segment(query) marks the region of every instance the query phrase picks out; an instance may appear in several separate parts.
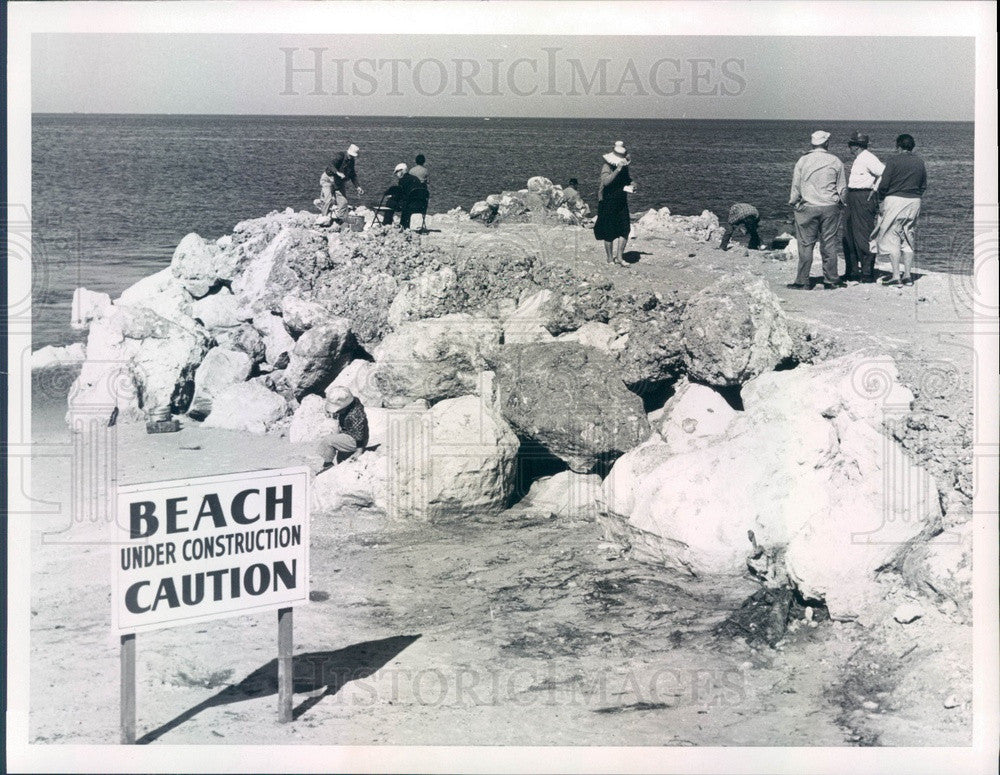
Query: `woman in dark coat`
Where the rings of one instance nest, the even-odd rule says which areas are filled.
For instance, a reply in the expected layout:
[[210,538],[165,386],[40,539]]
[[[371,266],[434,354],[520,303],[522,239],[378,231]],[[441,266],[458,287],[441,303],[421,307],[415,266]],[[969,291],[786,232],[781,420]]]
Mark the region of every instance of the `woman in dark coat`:
[[608,263],[626,266],[624,259],[624,251],[631,227],[627,196],[635,190],[629,170],[630,160],[623,142],[618,140],[612,152],[604,155],[604,163],[600,175],[597,218],[594,228],[595,239],[604,241]]

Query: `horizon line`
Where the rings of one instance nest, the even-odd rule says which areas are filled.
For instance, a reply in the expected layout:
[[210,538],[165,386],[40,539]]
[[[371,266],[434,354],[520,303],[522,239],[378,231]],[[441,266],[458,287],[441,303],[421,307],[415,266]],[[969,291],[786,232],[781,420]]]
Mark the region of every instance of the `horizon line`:
[[975,123],[975,119],[927,119],[885,118],[816,118],[806,117],[784,118],[720,117],[676,117],[626,116],[608,117],[540,115],[527,116],[509,115],[445,115],[423,114],[365,114],[345,115],[334,113],[315,114],[283,113],[178,113],[162,112],[156,113],[136,112],[32,111],[30,116],[102,116],[157,117],[256,118],[282,118],[351,119],[384,118],[403,119],[412,118],[502,120],[538,120],[555,119],[593,121],[766,121],[786,122],[799,121],[868,123],[875,122],[916,123]]

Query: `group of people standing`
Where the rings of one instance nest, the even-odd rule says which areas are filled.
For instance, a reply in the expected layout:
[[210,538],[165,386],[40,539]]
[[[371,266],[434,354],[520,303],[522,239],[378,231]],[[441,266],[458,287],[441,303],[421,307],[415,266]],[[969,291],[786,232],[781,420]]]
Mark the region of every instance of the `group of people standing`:
[[[927,181],[925,163],[914,151],[915,141],[910,134],[901,134],[896,139],[896,154],[883,162],[868,150],[869,136],[855,131],[847,142],[854,157],[849,178],[841,160],[829,151],[830,132],[819,130],[811,135],[812,149],[798,160],[794,170],[789,205],[793,208],[799,259],[797,277],[789,288],[808,289],[815,244],[819,243],[822,260],[824,289],[836,289],[850,282],[875,283],[875,255],[888,256],[893,274],[883,285],[913,285],[912,271],[916,246],[915,227]],[[842,277],[838,275],[836,244],[843,214],[845,217],[843,242],[846,270]]]
[[[395,214],[399,213],[399,226],[404,229],[410,229],[413,215],[418,214],[422,215],[421,230],[425,228],[425,222],[429,199],[428,179],[429,175],[424,154],[418,154],[412,167],[402,162],[395,166],[390,186],[383,192],[376,216],[381,217],[384,225],[393,225]],[[349,207],[346,191],[346,184],[351,182],[359,196],[364,196],[364,189],[359,185],[355,163],[361,149],[355,144],[350,144],[346,151],[337,152],[320,177],[321,194],[316,203],[321,212],[320,225],[329,226],[335,223],[342,224],[348,215]]]

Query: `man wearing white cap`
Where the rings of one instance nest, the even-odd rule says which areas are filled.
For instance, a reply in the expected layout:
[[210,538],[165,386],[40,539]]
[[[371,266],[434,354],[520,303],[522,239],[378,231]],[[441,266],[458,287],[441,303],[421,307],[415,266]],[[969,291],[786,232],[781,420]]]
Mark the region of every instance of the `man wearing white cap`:
[[328,216],[333,208],[333,218],[341,223],[348,213],[348,201],[346,195],[346,184],[349,180],[354,185],[359,196],[363,196],[364,190],[358,183],[355,167],[355,160],[361,151],[356,144],[350,144],[347,150],[336,154],[321,176],[322,204],[321,212],[324,217]]
[[801,157],[795,165],[789,204],[793,208],[799,255],[798,271],[795,282],[789,284],[788,288],[809,289],[810,271],[815,244],[819,241],[822,260],[824,289],[840,288],[836,247],[841,218],[841,207],[846,200],[847,178],[843,162],[828,151],[830,133],[820,130],[811,135],[812,150]]

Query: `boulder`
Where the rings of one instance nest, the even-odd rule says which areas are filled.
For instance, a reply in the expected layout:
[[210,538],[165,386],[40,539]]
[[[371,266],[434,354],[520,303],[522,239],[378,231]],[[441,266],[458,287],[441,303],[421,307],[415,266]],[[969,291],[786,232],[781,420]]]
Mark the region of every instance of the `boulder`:
[[425,399],[431,402],[473,393],[477,390],[480,372],[486,368],[487,358],[496,353],[500,340],[500,325],[498,321],[486,318],[476,318],[464,313],[454,313],[437,318],[407,322],[385,337],[374,353],[376,365],[375,380],[379,391],[397,407],[416,399]]
[[948,530],[924,542],[915,543],[903,560],[902,574],[909,586],[939,602],[950,601],[954,603],[959,616],[964,622],[971,623],[972,615],[972,552],[973,524],[968,522]]
[[355,458],[341,462],[318,474],[311,484],[312,512],[321,516],[333,516],[345,512],[349,517],[361,510],[387,511],[386,497],[388,476],[387,456],[376,452],[366,452]]
[[[604,487],[614,482],[613,494],[604,493],[602,521],[610,534],[631,545],[639,556],[694,575],[742,573],[751,548],[746,531],[753,530],[760,546],[781,558],[783,571],[806,599],[825,601],[834,619],[852,619],[882,593],[875,581],[881,569],[895,565],[909,544],[940,524],[940,508],[933,479],[907,458],[904,449],[881,430],[886,411],[905,396],[905,388],[884,384],[880,392],[861,393],[856,382],[871,356],[861,353],[818,365],[762,375],[743,386],[745,410],[732,419],[721,434],[700,440],[697,447],[675,455],[667,443],[658,453],[667,457],[651,468],[613,468]],[[889,384],[895,380],[894,371],[879,359]],[[632,462],[627,455],[618,462],[624,466]]]
[[389,325],[394,329],[411,320],[439,317],[453,311],[454,294],[458,284],[456,272],[452,267],[447,266],[438,270],[425,272],[406,284],[397,294],[389,307],[388,316]]
[[139,347],[139,341],[125,338],[120,310],[112,310],[109,314],[93,320],[90,326],[86,346],[87,358],[69,392],[67,422],[74,423],[77,417],[91,417],[107,419],[115,412],[120,420],[137,420],[143,417],[130,361]]
[[213,399],[231,385],[246,381],[252,366],[251,358],[245,352],[216,347],[209,351],[195,371],[194,380],[194,392],[188,414],[195,419],[204,419],[212,412]]
[[549,477],[544,477],[536,480],[523,500],[524,504],[533,508],[545,511],[560,517],[593,519],[596,515],[598,498],[600,494],[602,485],[600,477],[595,474],[579,474],[569,471],[564,471]]
[[609,355],[617,355],[625,349],[629,337],[620,335],[616,330],[606,323],[590,321],[585,323],[577,330],[565,333],[557,337],[558,341],[577,342],[586,346],[593,347]]
[[298,336],[310,328],[335,316],[322,304],[293,295],[285,295],[281,301],[281,313],[286,327],[294,336]]
[[265,361],[275,368],[286,368],[291,353],[295,346],[295,341],[287,330],[281,317],[268,312],[257,315],[253,319],[253,326],[261,334],[265,350]]
[[600,462],[608,463],[648,438],[651,431],[640,399],[615,377],[616,367],[612,359],[594,348],[575,343],[559,343],[508,345],[503,348],[496,371],[496,385],[499,405],[504,417],[523,438],[531,439],[565,462],[575,473],[590,473]]
[[307,330],[296,342],[291,354],[285,376],[297,398],[311,392],[322,393],[338,373],[350,360],[356,348],[356,341],[350,329],[350,322],[345,318],[332,318]]
[[203,423],[207,427],[211,427],[260,433],[264,433],[287,414],[286,400],[254,380],[231,385],[214,398],[212,412]]
[[78,342],[71,345],[59,347],[49,345],[36,350],[31,353],[30,366],[32,370],[44,369],[54,366],[60,366],[68,364],[80,363],[86,360],[86,348],[82,342]]
[[[629,520],[648,474],[667,461],[670,456],[669,448],[659,435],[653,434],[649,439],[618,458],[602,484],[602,489],[597,498],[598,516],[607,537],[628,547],[632,542],[632,533],[637,532],[630,529]],[[647,557],[653,553],[646,552]]]
[[658,431],[673,454],[690,451],[704,446],[725,433],[738,414],[720,394],[711,388],[684,380],[664,407],[664,415]]
[[180,242],[174,252],[170,266],[171,272],[182,287],[196,299],[205,296],[223,280],[226,273],[218,260],[222,250],[215,244],[207,241],[195,233],[189,233]]
[[303,288],[312,283],[329,264],[329,251],[326,236],[312,229],[292,223],[285,224],[264,249],[254,255],[234,278],[231,287],[241,304],[247,306],[255,314],[281,311],[283,299],[289,294],[302,295]]
[[520,443],[511,428],[477,396],[463,396],[444,400],[425,412],[404,410],[393,412],[389,418],[391,442],[386,445],[389,479],[387,498],[391,512],[395,517],[424,519],[462,518],[499,512],[506,507],[513,490],[515,462]]
[[246,353],[254,364],[259,364],[265,361],[266,353],[266,346],[262,336],[252,324],[244,322],[235,327],[220,329],[213,332],[217,345],[227,349],[240,351]]
[[291,420],[288,432],[290,442],[295,443],[317,442],[323,438],[339,431],[339,422],[334,418],[329,417],[325,410],[325,397],[312,394],[303,397]]
[[140,404],[148,415],[164,414],[168,412],[184,413],[187,409],[192,396],[195,372],[208,348],[208,340],[201,332],[181,330],[166,338],[152,337],[142,340],[130,364],[139,396]]
[[214,334],[219,331],[235,327],[249,318],[245,317],[236,298],[229,289],[223,287],[218,292],[204,297],[191,304],[191,317],[202,324],[208,331]]
[[[133,305],[164,293],[173,288],[181,288],[170,266],[168,266],[163,269],[138,281],[125,290],[116,301],[115,304]],[[190,294],[186,299],[190,302]]]
[[370,361],[362,359],[355,359],[346,365],[336,376],[327,388],[326,393],[334,386],[348,388],[361,402],[365,406],[366,410],[384,406],[384,398],[379,388],[375,377],[377,365]]
[[738,385],[764,372],[771,370],[792,353],[792,343],[785,314],[781,309],[776,297],[763,280],[739,276],[726,276],[699,292],[688,301],[682,317],[681,332],[685,350],[684,355],[689,377],[716,386]]
[[559,299],[551,290],[543,289],[527,298],[504,322],[504,344],[524,344],[536,342],[548,342],[555,339],[547,327],[559,312]]
[[71,309],[71,327],[76,330],[86,330],[94,319],[102,316],[111,306],[111,300],[109,294],[101,292],[95,292],[82,287],[74,290]]

